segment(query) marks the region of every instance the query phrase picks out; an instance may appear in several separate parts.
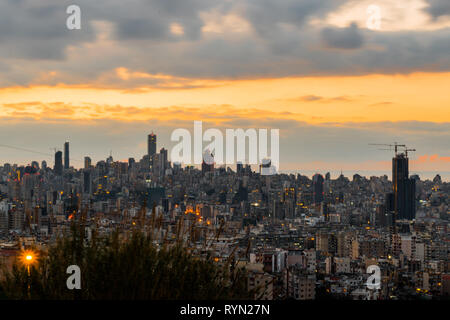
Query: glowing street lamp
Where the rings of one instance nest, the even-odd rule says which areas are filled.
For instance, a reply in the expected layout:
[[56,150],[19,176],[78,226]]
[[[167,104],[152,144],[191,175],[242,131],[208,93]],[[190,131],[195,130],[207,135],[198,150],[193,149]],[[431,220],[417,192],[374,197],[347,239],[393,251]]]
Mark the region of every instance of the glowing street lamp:
[[27,266],[27,276],[28,274],[27,281],[28,283],[27,288],[28,298],[30,298],[30,265],[34,264],[37,260],[37,253],[31,250],[24,250],[21,255],[20,259],[23,264]]
[[37,260],[37,253],[31,250],[24,250],[21,255],[20,259],[22,263],[22,264],[26,265],[28,270],[29,270],[30,265],[34,264]]

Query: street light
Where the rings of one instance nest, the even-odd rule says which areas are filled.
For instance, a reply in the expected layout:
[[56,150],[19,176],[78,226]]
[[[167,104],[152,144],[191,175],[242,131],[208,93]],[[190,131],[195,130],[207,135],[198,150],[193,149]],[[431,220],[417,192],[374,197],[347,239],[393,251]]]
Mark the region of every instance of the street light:
[[31,250],[24,250],[21,255],[20,259],[22,263],[22,264],[26,265],[27,269],[27,290],[28,298],[30,298],[30,276],[31,278],[30,269],[30,265],[31,265],[37,262],[37,253]]
[[29,270],[30,265],[34,264],[37,260],[37,253],[31,250],[24,250],[21,255],[20,258],[22,264],[26,265]]
[[27,255],[26,255],[25,259],[27,263],[26,262],[27,266],[27,269],[28,277],[30,277],[30,264],[34,263],[33,262],[33,256],[29,254]]

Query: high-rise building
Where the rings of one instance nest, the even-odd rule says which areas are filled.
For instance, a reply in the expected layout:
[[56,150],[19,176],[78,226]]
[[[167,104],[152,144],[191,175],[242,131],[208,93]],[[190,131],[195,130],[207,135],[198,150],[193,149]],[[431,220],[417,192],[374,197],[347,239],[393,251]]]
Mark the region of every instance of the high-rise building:
[[132,168],[132,167],[136,162],[134,158],[130,157],[128,160],[128,165],[129,169]]
[[156,147],[157,141],[157,137],[152,131],[152,133],[148,135],[148,155],[151,157],[156,154]]
[[64,168],[67,169],[68,169],[70,165],[69,154],[69,143],[67,140],[64,144]]
[[91,167],[92,161],[90,157],[86,156],[84,159],[84,168],[87,169]]
[[328,252],[329,250],[329,244],[330,234],[327,233],[322,231],[320,231],[316,233],[315,238],[315,247],[316,251]]
[[55,154],[55,159],[54,168],[55,174],[61,176],[63,171],[62,154],[62,152],[61,151],[57,151]]
[[168,169],[168,150],[164,148],[161,148],[160,153],[160,169],[163,175],[164,175],[166,169]]
[[385,208],[387,212],[395,211],[394,198],[394,193],[387,193],[385,196]]
[[92,192],[92,175],[90,170],[86,169],[85,169],[83,173],[83,192],[87,194],[91,194]]
[[315,174],[313,177],[313,202],[316,204],[321,203],[323,200],[323,193],[324,195],[323,188],[324,180],[323,176],[319,174]]
[[243,166],[242,162],[238,161],[236,165],[236,172],[239,174],[241,174],[243,170]]
[[208,172],[213,172],[214,170],[214,155],[208,150],[206,150],[203,154],[203,158],[201,168],[203,173]]
[[330,213],[329,211],[328,204],[326,202],[322,202],[321,205],[321,209],[320,207],[321,214],[324,218],[325,221],[329,221],[330,217]]
[[[157,153],[155,153],[151,158],[149,162],[150,162],[151,166],[151,171],[155,174],[160,175],[161,171],[161,154]],[[146,157],[149,158],[149,156]]]
[[411,220],[415,218],[415,180],[409,178],[408,157],[403,153],[399,153],[393,158],[392,167],[393,192],[394,196],[394,208],[396,219],[402,219]]

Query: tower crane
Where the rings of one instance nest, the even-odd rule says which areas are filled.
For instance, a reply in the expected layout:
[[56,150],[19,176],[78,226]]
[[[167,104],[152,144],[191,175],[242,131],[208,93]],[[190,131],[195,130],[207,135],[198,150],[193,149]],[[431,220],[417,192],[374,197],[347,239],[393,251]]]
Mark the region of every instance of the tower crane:
[[404,148],[406,149],[404,149],[406,157],[408,157],[408,151],[410,151],[414,152],[417,150],[415,149],[410,149],[406,147]]
[[395,144],[379,144],[371,143],[368,145],[381,146],[388,146],[389,148],[390,149],[379,149],[382,150],[392,150],[391,148],[394,147],[395,155],[399,154],[398,153],[398,149],[401,148],[402,148],[404,152],[406,157],[408,157],[408,152],[416,151],[416,149],[412,149],[408,148],[405,144],[399,144],[396,142],[393,143]]
[[369,145],[380,146],[386,146],[390,148],[390,149],[381,149],[384,150],[392,150],[391,148],[394,147],[395,154],[396,156],[398,152],[398,148],[401,147],[406,148],[406,145],[402,144],[398,144],[397,142],[394,142],[394,144],[383,144],[369,143]]

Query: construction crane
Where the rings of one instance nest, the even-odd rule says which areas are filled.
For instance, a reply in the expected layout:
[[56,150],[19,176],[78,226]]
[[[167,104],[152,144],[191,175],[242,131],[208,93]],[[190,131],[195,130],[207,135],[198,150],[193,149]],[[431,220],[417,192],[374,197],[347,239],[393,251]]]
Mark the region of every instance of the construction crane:
[[415,149],[409,149],[405,147],[405,149],[404,149],[406,157],[408,157],[408,151],[416,152],[415,151],[417,150]]
[[387,150],[391,151],[392,149],[392,147],[394,147],[395,155],[399,154],[398,153],[398,149],[401,148],[402,148],[404,152],[406,157],[408,157],[408,152],[412,151],[416,151],[416,149],[412,149],[408,148],[405,144],[399,144],[396,142],[393,143],[395,144],[379,144],[371,143],[368,145],[381,146],[387,146],[391,148],[387,149],[378,149],[381,150]]
[[383,144],[369,143],[369,145],[380,146],[386,146],[390,148],[391,149],[380,149],[383,150],[392,150],[392,147],[394,147],[395,154],[396,156],[398,152],[398,148],[401,147],[406,148],[406,145],[402,144],[398,144],[397,142],[394,142],[394,144]]

